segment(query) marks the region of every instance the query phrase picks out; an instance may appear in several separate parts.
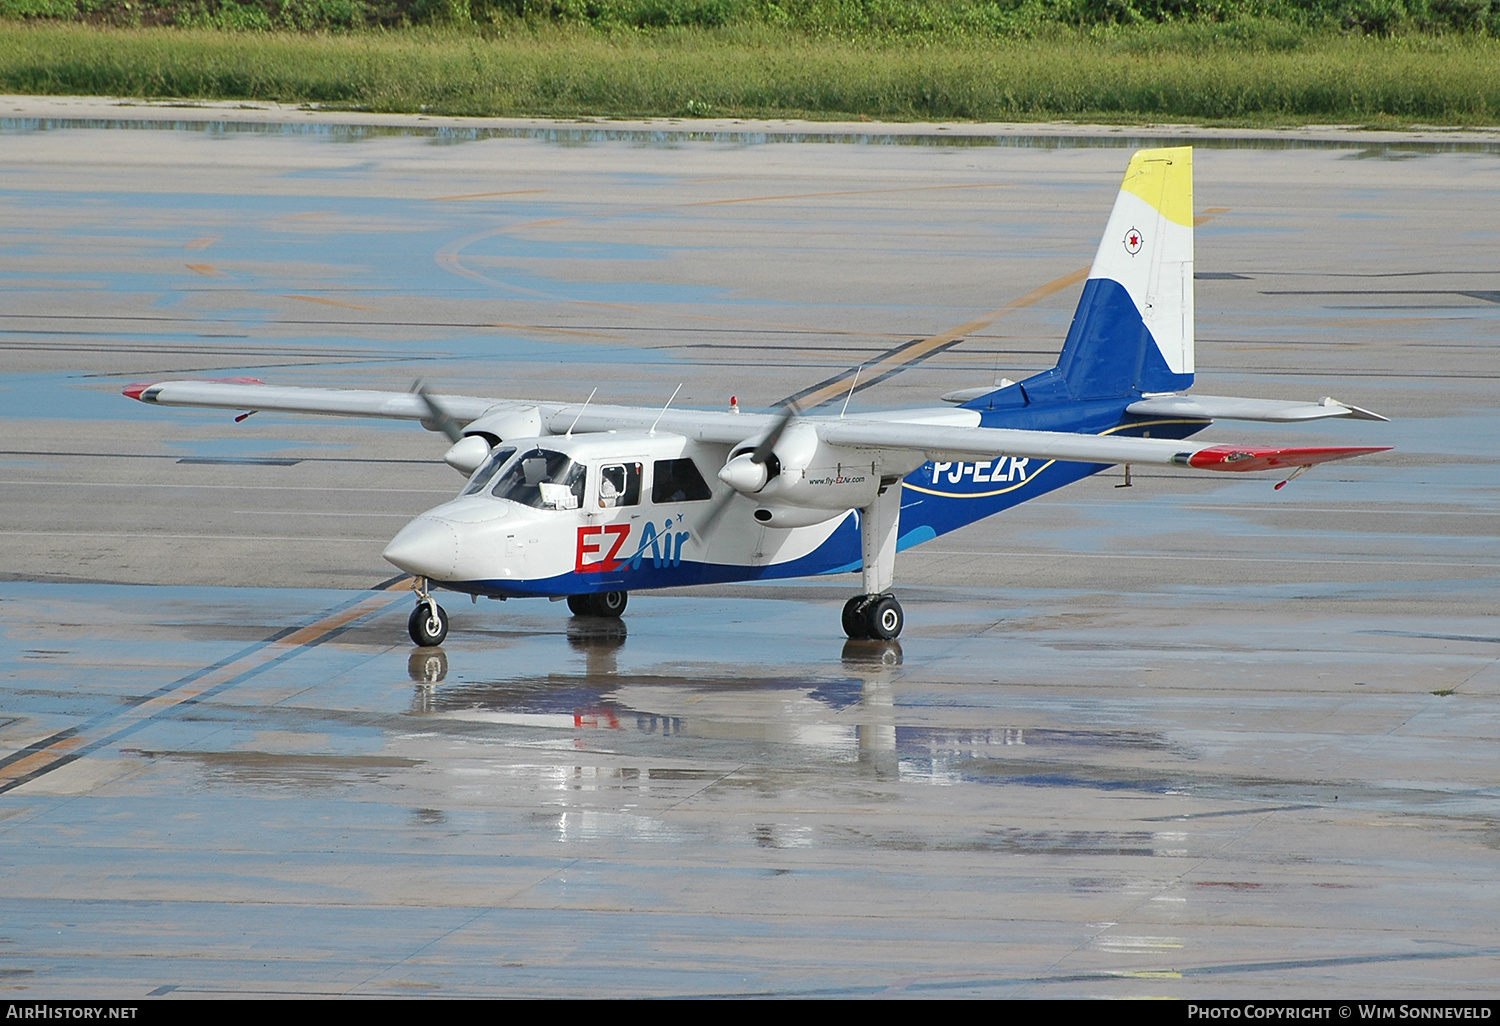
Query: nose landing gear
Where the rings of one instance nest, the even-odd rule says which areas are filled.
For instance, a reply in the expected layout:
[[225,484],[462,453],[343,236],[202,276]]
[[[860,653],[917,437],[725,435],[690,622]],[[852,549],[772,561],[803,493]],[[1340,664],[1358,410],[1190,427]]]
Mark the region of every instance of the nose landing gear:
[[904,624],[904,614],[898,601],[891,594],[863,594],[852,597],[844,606],[841,617],[843,629],[848,637],[855,640],[892,640],[899,636]]
[[441,645],[448,631],[449,622],[447,613],[431,596],[425,579],[419,578],[413,583],[417,596],[417,603],[408,620],[409,635],[414,643],[421,647],[431,647]]

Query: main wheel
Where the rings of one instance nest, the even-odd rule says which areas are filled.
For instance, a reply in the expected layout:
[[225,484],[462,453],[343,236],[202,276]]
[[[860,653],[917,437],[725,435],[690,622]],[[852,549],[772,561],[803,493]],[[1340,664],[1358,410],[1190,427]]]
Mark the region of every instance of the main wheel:
[[408,622],[409,635],[414,643],[422,647],[430,647],[440,645],[445,638],[448,631],[448,615],[435,601],[420,602],[413,611]]
[[587,595],[569,595],[567,599],[567,606],[575,616],[593,615],[591,596]]
[[877,640],[892,640],[899,636],[904,623],[904,616],[900,605],[894,597],[886,595],[878,598],[863,609],[863,617],[868,637]]
[[596,616],[615,618],[621,617],[626,608],[628,597],[626,591],[606,591],[592,595],[592,611]]
[[862,616],[860,607],[869,597],[864,595],[855,595],[846,602],[841,615],[841,623],[847,637],[853,640],[862,640],[868,638],[867,627]]

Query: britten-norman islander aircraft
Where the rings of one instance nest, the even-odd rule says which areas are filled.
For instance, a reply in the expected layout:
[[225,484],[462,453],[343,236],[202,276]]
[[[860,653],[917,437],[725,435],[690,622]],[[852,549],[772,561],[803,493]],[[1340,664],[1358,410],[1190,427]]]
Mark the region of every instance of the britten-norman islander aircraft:
[[1141,150],[1131,160],[1056,366],[1021,381],[944,395],[955,406],[840,415],[806,415],[791,405],[777,413],[644,408],[430,394],[271,386],[255,381],[172,381],[128,386],[123,394],[148,404],[411,419],[452,439],[444,461],[469,477],[460,495],[407,523],[384,550],[385,559],[414,576],[417,603],[408,623],[418,646],[438,646],[446,636],[449,618],[432,596],[432,588],[503,599],[536,596],[564,599],[575,614],[617,618],[633,590],[859,571],[863,588],[845,604],[841,624],[850,638],[893,639],[903,628],[903,610],[892,593],[896,553],[1118,464],[1151,464],[1227,472],[1275,470],[1294,476],[1316,464],[1381,451],[1386,447],[1275,448],[1186,442],[1217,418],[1292,423],[1328,417],[1385,418],[1329,398],[1309,403],[1182,394],[1194,381],[1192,148]]

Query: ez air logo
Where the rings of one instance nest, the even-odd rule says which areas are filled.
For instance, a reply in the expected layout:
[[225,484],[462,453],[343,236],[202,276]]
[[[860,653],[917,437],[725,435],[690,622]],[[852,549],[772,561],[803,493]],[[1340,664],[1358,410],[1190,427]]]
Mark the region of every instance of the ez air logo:
[[649,558],[654,568],[680,566],[683,547],[692,534],[688,531],[675,531],[674,526],[682,521],[682,514],[669,518],[660,527],[649,521],[642,525],[640,539],[633,552],[623,556],[632,527],[628,524],[584,526],[577,529],[575,573],[611,573],[627,569],[638,570],[643,560]]
[[1124,239],[1124,245],[1126,249],[1132,256],[1138,253],[1142,247],[1143,241],[1141,233],[1136,228],[1131,228],[1126,233]]

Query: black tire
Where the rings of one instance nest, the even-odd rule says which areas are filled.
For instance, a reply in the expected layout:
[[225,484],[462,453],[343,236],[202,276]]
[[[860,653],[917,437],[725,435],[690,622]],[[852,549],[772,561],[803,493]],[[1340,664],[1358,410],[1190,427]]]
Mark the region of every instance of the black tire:
[[842,626],[846,636],[852,640],[863,640],[868,638],[867,626],[861,613],[860,607],[869,597],[864,595],[856,595],[849,599],[843,608],[841,619]]
[[413,642],[420,647],[433,647],[441,644],[445,638],[448,631],[449,623],[447,613],[435,602],[422,602],[417,605],[409,618],[408,625],[409,634]]
[[594,614],[601,617],[618,618],[622,616],[627,606],[628,596],[625,591],[607,591],[598,593],[592,596]]
[[587,595],[572,595],[567,597],[567,605],[572,614],[580,616],[593,615],[591,596]]
[[892,640],[900,635],[904,622],[904,615],[900,605],[893,596],[882,596],[867,605],[863,611],[867,637],[877,640]]

